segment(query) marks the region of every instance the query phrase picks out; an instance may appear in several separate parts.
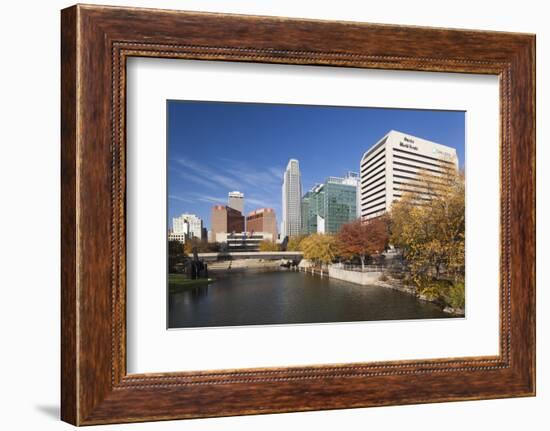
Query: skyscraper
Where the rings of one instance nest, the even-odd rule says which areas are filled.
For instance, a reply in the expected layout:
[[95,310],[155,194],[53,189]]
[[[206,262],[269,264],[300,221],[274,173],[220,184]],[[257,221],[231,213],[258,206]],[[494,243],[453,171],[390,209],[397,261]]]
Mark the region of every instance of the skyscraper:
[[[361,196],[361,219],[367,219],[376,217],[391,209],[392,203],[402,197],[403,193],[412,192],[421,192],[424,186],[418,175],[424,172],[432,176],[432,182],[437,183],[438,179],[449,171],[458,169],[458,157],[455,149],[450,147],[396,131],[390,130],[383,138],[373,145],[364,154],[360,162]],[[429,200],[428,195],[423,200]]]
[[195,238],[202,239],[202,232],[203,224],[202,219],[193,214],[185,213],[177,217],[173,218],[172,225],[173,233],[178,234],[183,234],[190,238]]
[[236,210],[244,214],[244,194],[238,191],[233,191],[228,193],[228,204],[227,206]]
[[298,160],[294,159],[290,159],[284,173],[282,188],[282,210],[283,236],[289,236],[299,235],[301,231],[301,196],[302,192],[301,177]]
[[343,178],[339,177],[328,177],[324,183],[314,186],[311,190],[306,193],[302,199],[302,234],[323,233],[338,233],[343,224],[353,221],[357,218],[357,190],[359,179],[359,174],[352,172],[348,172]]

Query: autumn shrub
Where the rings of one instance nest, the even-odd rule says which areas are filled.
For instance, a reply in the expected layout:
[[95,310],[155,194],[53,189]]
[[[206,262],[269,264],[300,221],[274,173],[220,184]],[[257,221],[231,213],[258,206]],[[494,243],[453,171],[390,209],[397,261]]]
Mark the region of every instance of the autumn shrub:
[[424,295],[428,300],[433,301],[437,301],[442,302],[444,292],[449,286],[450,282],[446,280],[440,280],[432,278],[425,277],[423,278],[415,278],[414,283],[417,287],[418,293]]
[[443,295],[444,301],[453,308],[458,309],[464,309],[465,305],[465,287],[464,283],[452,283],[446,290]]
[[379,278],[379,281],[383,281],[384,282],[388,281],[388,276],[386,274],[382,274]]
[[449,306],[456,309],[463,309],[465,305],[465,294],[464,283],[460,282],[453,282],[449,280],[433,279],[424,279],[417,283],[417,291],[431,301],[437,302],[445,306]]

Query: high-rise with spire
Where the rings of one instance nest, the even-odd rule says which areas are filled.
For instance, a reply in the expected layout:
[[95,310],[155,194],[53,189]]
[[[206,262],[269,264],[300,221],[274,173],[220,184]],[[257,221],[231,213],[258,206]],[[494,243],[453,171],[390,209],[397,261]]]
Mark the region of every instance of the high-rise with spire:
[[290,159],[284,172],[282,188],[282,235],[289,237],[301,234],[301,200],[302,190],[301,177],[298,160],[294,159]]

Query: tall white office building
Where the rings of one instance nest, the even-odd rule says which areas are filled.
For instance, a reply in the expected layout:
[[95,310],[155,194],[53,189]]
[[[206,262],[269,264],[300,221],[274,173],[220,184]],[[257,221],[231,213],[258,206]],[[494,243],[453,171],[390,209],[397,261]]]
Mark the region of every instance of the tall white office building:
[[203,224],[202,220],[197,216],[193,214],[184,213],[177,217],[173,218],[172,227],[172,233],[177,234],[184,234],[188,238],[195,238],[202,239],[202,230]]
[[284,172],[282,188],[282,236],[292,236],[301,234],[301,202],[302,190],[301,177],[298,160],[294,159],[290,159]]
[[392,130],[364,153],[360,163],[360,197],[361,219],[367,219],[376,217],[390,210],[392,203],[400,198],[405,192],[419,192],[422,186],[418,178],[419,172],[425,172],[435,177],[444,175],[446,169],[458,169],[458,158],[455,149],[450,147]]
[[228,193],[228,207],[232,208],[244,214],[244,194],[238,191],[233,191]]

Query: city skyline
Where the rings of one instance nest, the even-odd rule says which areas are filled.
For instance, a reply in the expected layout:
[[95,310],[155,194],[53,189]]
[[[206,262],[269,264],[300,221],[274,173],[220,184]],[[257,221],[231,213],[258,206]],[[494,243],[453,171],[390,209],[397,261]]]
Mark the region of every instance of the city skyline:
[[362,154],[390,130],[394,129],[456,148],[461,168],[464,162],[464,112],[341,107],[205,102],[168,101],[168,225],[172,228],[172,219],[183,213],[193,213],[200,217],[207,228],[211,228],[210,212],[213,205],[227,205],[229,193],[235,191],[244,193],[244,215],[259,208],[274,208],[278,226],[282,220],[281,189],[285,167],[291,158],[299,160],[302,177],[302,194],[331,176],[339,176],[348,171],[358,171]]

